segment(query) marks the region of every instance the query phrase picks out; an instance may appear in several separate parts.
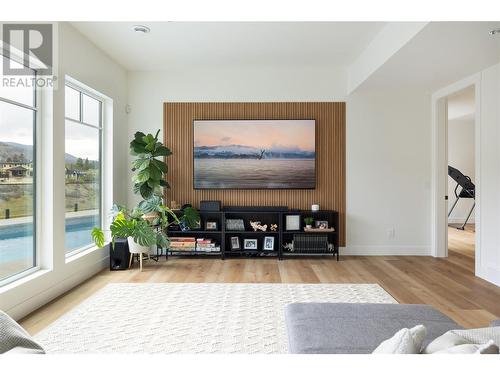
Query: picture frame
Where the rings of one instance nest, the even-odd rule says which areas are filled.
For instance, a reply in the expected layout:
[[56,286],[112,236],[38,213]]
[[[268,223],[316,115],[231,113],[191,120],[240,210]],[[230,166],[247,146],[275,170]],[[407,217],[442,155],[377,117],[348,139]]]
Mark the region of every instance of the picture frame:
[[215,221],[206,221],[205,226],[205,230],[210,231],[216,231],[218,229],[217,222]]
[[240,237],[234,236],[230,238],[231,246],[231,250],[241,250],[239,238]]
[[265,235],[264,240],[263,250],[270,251],[274,251],[274,243],[275,239],[274,236],[266,236]]
[[285,216],[285,229],[288,231],[295,231],[300,230],[301,219],[301,215],[297,214],[290,214]]
[[329,227],[329,222],[326,220],[316,220],[315,223],[315,228],[322,229],[328,229]]
[[258,246],[258,244],[257,239],[244,239],[244,249],[247,250],[257,250]]

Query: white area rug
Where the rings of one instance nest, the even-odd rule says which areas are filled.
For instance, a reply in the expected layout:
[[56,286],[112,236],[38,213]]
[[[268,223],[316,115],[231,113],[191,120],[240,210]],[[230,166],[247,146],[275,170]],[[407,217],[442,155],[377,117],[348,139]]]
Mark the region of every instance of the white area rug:
[[123,283],[108,285],[39,333],[35,337],[49,353],[287,353],[287,339],[284,318],[284,308],[287,303],[295,302],[397,303],[379,284],[277,284],[153,283],[139,284]]

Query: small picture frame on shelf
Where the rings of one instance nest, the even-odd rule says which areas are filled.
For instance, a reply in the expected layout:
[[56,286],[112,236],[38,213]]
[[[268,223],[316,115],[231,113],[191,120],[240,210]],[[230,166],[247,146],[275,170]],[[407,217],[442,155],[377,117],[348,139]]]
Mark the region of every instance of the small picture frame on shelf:
[[240,244],[239,237],[235,236],[234,236],[232,237],[231,238],[231,250],[240,250]]
[[315,228],[320,229],[328,229],[329,227],[329,223],[328,221],[318,220],[316,221],[315,222]]
[[274,251],[274,240],[275,240],[274,236],[267,236],[265,237],[264,238],[264,243],[263,250],[270,251]]
[[244,239],[244,249],[247,250],[257,250],[257,239]]
[[213,221],[206,221],[205,226],[205,230],[210,231],[216,231],[218,229],[217,226],[217,222]]
[[285,229],[288,231],[293,231],[300,230],[301,216],[302,215],[293,214],[289,214],[291,215],[286,215],[285,220]]

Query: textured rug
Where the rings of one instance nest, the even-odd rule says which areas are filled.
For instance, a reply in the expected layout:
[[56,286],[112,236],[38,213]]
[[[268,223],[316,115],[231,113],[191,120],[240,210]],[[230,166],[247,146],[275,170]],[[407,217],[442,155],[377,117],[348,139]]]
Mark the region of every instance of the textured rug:
[[153,283],[139,284],[123,283],[108,285],[47,327],[35,337],[49,353],[287,353],[287,339],[284,318],[284,308],[287,303],[295,302],[397,303],[379,284],[277,284]]

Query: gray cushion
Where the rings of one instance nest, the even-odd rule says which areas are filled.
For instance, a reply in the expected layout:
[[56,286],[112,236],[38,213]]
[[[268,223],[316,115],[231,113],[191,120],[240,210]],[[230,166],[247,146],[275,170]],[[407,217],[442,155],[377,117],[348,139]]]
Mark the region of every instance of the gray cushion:
[[31,336],[16,322],[5,313],[0,310],[0,354],[9,352],[10,353],[26,353],[41,354],[45,353],[43,348],[31,338]]
[[437,337],[452,329],[460,329],[461,327],[444,315],[430,306],[424,305],[378,304],[318,303],[294,303],[286,306],[285,315],[289,344],[289,352],[294,354],[321,353],[329,354],[370,353],[383,341],[391,337],[399,330],[403,328],[410,328],[420,324],[424,325],[427,329],[427,336],[423,343],[423,347]]

